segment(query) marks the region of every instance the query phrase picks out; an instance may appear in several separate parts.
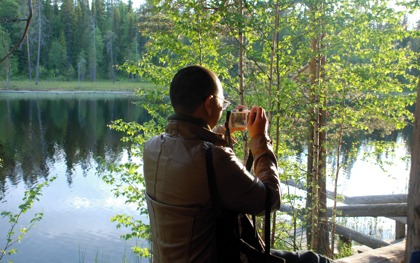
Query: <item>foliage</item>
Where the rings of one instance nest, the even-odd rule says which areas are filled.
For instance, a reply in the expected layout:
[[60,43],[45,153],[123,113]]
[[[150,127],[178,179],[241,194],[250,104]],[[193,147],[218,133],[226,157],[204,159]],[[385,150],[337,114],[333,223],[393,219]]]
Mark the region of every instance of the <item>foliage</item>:
[[54,177],[44,182],[37,184],[30,189],[25,191],[22,199],[23,203],[19,205],[19,211],[15,213],[11,211],[2,211],[1,214],[2,218],[7,218],[10,226],[5,238],[6,242],[4,248],[0,249],[0,261],[7,255],[11,255],[19,252],[16,248],[12,248],[15,244],[21,242],[25,234],[33,228],[37,222],[41,221],[43,217],[43,213],[41,212],[36,213],[30,221],[28,227],[20,227],[18,232],[16,232],[21,217],[31,209],[35,201],[39,201],[43,188],[48,186],[52,182],[56,179]]
[[[143,192],[144,190],[142,177],[139,174],[141,169],[140,165],[133,162],[120,165],[111,165],[106,167],[106,172],[100,169],[98,173],[102,174],[102,180],[115,188],[111,189],[116,197],[124,197],[127,203],[135,204],[141,215],[147,215],[147,210],[145,207],[145,201]],[[128,228],[130,232],[120,237],[126,240],[133,238],[141,238],[147,240],[149,235],[149,225],[141,220],[137,220],[131,216],[120,214],[112,217],[111,221],[117,223],[117,228],[123,227]],[[136,246],[132,248],[133,252],[143,257],[148,257],[149,255],[147,248],[141,248]]]
[[337,248],[339,252],[337,256],[337,258],[342,258],[351,256],[353,253],[352,249],[352,245],[351,242],[345,242],[340,239],[338,241],[338,246]]
[[[414,103],[415,78],[412,72],[418,72],[417,53],[410,49],[407,40],[418,38],[418,32],[407,30],[402,23],[402,14],[388,7],[388,1],[280,1],[246,1],[240,10],[237,1],[168,1],[149,0],[146,4],[140,16],[141,33],[147,37],[141,59],[137,61],[129,61],[120,67],[131,74],[137,74],[149,80],[159,87],[167,87],[172,76],[179,68],[192,64],[200,64],[211,68],[220,76],[229,99],[238,103],[243,95],[245,105],[260,105],[265,107],[271,116],[271,135],[278,156],[282,182],[290,179],[310,185],[306,180],[308,165],[304,160],[313,153],[308,150],[308,145],[322,147],[326,168],[320,178],[325,181],[327,175],[334,177],[340,174],[338,170],[350,165],[357,154],[349,149],[352,144],[345,138],[354,137],[365,138],[377,134],[384,136],[404,127],[413,120],[413,115],[406,108]],[[141,105],[152,117],[151,121],[139,124],[117,121],[111,127],[126,133],[137,157],[141,158],[141,147],[146,140],[162,131],[169,108],[166,89],[156,89],[151,91],[139,90],[139,95],[149,102]],[[291,192],[284,195],[284,200],[293,207],[292,217],[280,215],[277,227],[277,247],[289,243],[292,249],[300,249],[297,234],[299,229],[309,227],[302,219],[303,215],[299,211],[305,200]],[[326,135],[322,145],[308,138],[311,134],[308,126],[315,125]],[[144,188],[141,171],[134,173],[124,169],[116,169],[131,174],[129,184]],[[245,87],[243,91],[239,88],[238,59],[243,60],[245,76]],[[316,123],[320,111],[325,118],[322,123]],[[376,146],[375,151],[390,149]],[[309,69],[315,65],[318,75]],[[291,158],[296,155],[301,156],[298,161]],[[239,33],[245,36],[241,43]],[[239,59],[239,49],[244,52]],[[122,191],[134,191],[129,187]],[[140,195],[133,199],[143,200]],[[318,190],[320,185],[313,185]]]
[[[109,2],[105,5],[103,0],[93,1],[94,5],[89,5],[89,1],[61,1],[42,0],[34,2],[32,22],[27,37],[27,41],[23,42],[21,49],[14,54],[18,59],[12,63],[16,69],[13,73],[13,77],[28,76],[31,80],[37,61],[37,56],[40,52],[40,69],[45,67],[47,74],[39,76],[45,80],[50,78],[72,80],[77,79],[77,68],[80,56],[84,53],[88,59],[89,66],[81,79],[92,80],[114,77],[108,74],[115,65],[122,64],[129,57],[136,57],[132,54],[139,53],[142,48],[141,38],[137,37],[136,10],[133,10],[132,2],[127,4],[121,1]],[[21,35],[24,23],[14,20],[26,17],[29,11],[28,0],[1,0],[0,23],[10,38],[10,43],[17,43]],[[109,31],[109,36],[114,33],[114,38],[118,40],[113,47],[115,54],[111,57],[104,46],[111,44],[105,37]],[[41,44],[39,53],[37,43]],[[108,67],[112,62],[112,68]]]
[[[116,163],[111,160],[102,160],[102,165],[98,168],[98,172],[102,177],[103,181],[113,186],[112,190],[115,196],[125,198],[127,204],[134,204],[137,208],[141,215],[148,215],[144,194],[145,184],[143,176],[141,163],[142,153],[140,146],[144,144],[147,139],[154,135],[162,133],[165,121],[164,117],[169,113],[169,106],[166,98],[162,93],[161,89],[157,88],[146,92],[142,89],[137,92],[140,97],[140,104],[152,118],[148,121],[142,123],[132,122],[125,122],[121,120],[115,120],[109,127],[127,135],[121,139],[124,141],[130,143],[131,147],[130,158],[127,162],[121,163]],[[117,224],[117,228],[124,227],[130,231],[126,234],[121,237],[126,240],[133,238],[137,238],[149,240],[150,229],[148,223],[123,214],[113,216],[111,220]],[[150,257],[149,249],[136,246],[132,248],[133,252],[142,257]],[[149,103],[141,103],[145,101]]]

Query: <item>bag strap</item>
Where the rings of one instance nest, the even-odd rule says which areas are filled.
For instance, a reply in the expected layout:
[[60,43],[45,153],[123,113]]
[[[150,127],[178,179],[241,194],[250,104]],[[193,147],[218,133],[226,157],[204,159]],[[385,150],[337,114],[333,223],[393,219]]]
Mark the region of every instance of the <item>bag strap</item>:
[[216,189],[217,189],[214,173],[213,158],[212,149],[213,149],[211,144],[210,143],[207,149],[205,154],[206,162],[207,176],[211,199],[214,203],[215,206],[218,206],[220,202],[217,193]]
[[270,254],[271,238],[270,234],[271,230],[271,226],[270,224],[271,220],[270,215],[271,217],[271,193],[266,184],[265,186],[266,193],[265,212],[265,254],[268,255]]
[[[270,237],[271,229],[271,224],[270,226],[271,220],[271,193],[267,185],[265,185],[266,194],[265,211],[265,236],[264,234],[265,240],[264,239],[265,245],[265,249],[264,253],[267,255],[270,254],[271,236]],[[250,149],[246,163],[246,168],[249,172],[251,170],[254,159],[251,151]],[[252,217],[254,226],[255,226],[255,215],[253,213]],[[257,231],[257,228],[255,227],[255,231]]]

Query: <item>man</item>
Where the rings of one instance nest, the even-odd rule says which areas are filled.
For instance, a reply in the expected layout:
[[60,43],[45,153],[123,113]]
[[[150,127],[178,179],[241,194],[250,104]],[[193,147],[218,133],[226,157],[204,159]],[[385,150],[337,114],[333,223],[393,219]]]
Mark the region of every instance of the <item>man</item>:
[[191,66],[180,70],[174,77],[170,86],[170,100],[175,113],[169,117],[166,132],[147,141],[144,150],[144,173],[146,185],[146,197],[150,217],[153,245],[153,262],[217,262],[215,226],[217,214],[212,203],[207,174],[205,152],[211,146],[212,152],[214,174],[219,202],[223,209],[240,213],[262,213],[265,209],[266,191],[270,191],[272,211],[280,208],[280,184],[277,173],[277,162],[267,134],[267,118],[264,110],[259,107],[253,107],[249,114],[247,129],[250,139],[250,146],[254,159],[254,176],[247,171],[241,162],[227,145],[223,135],[213,132],[229,102],[224,99],[223,88],[215,73],[201,66]]

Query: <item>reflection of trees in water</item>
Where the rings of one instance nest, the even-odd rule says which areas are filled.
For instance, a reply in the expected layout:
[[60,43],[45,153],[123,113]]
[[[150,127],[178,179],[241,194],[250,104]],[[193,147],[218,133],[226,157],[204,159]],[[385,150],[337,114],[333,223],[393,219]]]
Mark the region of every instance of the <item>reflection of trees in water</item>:
[[22,100],[16,99],[0,100],[0,152],[0,157],[3,161],[3,167],[0,171],[0,199],[2,199],[5,192],[6,178],[13,186],[22,180],[26,185],[30,186],[37,182],[39,178],[49,178],[49,166],[62,157],[66,167],[66,174],[70,185],[72,183],[75,167],[79,164],[85,172],[90,167],[95,156],[115,160],[120,158],[123,148],[128,147],[120,141],[122,135],[106,127],[112,120],[119,119],[142,122],[149,116],[137,107],[128,98],[98,99],[30,99]]
[[[0,170],[0,201],[4,196],[7,179],[13,186],[23,180],[28,187],[37,182],[39,178],[49,178],[49,168],[57,160],[62,159],[66,166],[66,174],[69,185],[71,185],[76,166],[81,166],[85,177],[89,168],[93,166],[94,157],[101,157],[111,161],[120,159],[123,148],[128,147],[120,141],[122,135],[106,127],[112,120],[119,119],[126,121],[134,121],[143,122],[149,117],[141,108],[134,105],[129,98],[94,99],[74,98],[70,99],[14,99],[0,100],[0,157],[3,161],[3,166]],[[379,132],[368,134],[361,133],[344,136],[342,147],[343,163],[348,163],[347,170],[349,175],[354,161],[346,154],[355,149],[359,152],[367,141],[395,141],[400,138],[407,143],[407,153],[411,153],[412,137],[412,124],[402,130],[385,135]],[[300,153],[305,152],[306,146],[295,143],[293,147]]]

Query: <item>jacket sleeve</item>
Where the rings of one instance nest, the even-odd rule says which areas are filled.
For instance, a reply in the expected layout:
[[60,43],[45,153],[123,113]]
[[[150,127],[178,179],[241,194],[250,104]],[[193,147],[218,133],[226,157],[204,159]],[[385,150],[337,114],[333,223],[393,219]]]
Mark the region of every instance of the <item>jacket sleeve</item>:
[[251,148],[254,158],[254,175],[247,171],[242,163],[230,148],[213,147],[213,161],[218,195],[222,206],[227,209],[243,213],[252,213],[259,214],[264,212],[265,206],[266,190],[271,191],[271,206],[273,211],[280,208],[280,183],[278,177],[277,161],[270,145],[267,137],[263,135],[259,135],[254,137],[251,141]]

